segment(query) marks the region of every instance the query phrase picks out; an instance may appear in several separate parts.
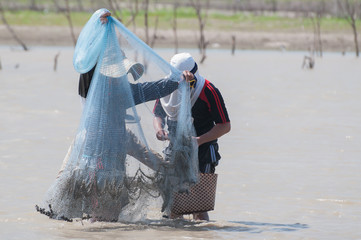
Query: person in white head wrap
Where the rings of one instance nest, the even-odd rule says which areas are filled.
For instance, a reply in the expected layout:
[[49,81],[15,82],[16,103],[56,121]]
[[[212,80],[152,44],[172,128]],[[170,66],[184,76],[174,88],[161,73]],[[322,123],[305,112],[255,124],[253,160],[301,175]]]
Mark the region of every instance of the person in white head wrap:
[[[197,63],[189,53],[180,53],[173,56],[170,61],[171,65],[181,71],[189,71],[194,75],[194,79],[190,81],[190,85],[191,91],[190,95],[192,108],[192,117],[197,136],[195,136],[198,144],[198,149],[199,171],[202,173],[214,173],[220,159],[220,155],[218,149],[217,139],[230,131],[231,127],[227,111],[221,93],[214,85],[199,74]],[[177,90],[171,94],[156,101],[153,112],[155,116],[153,123],[156,133],[157,139],[163,141],[170,140],[170,144],[164,151],[166,155],[171,153],[172,149],[172,134],[175,130],[176,122],[179,106],[178,96],[179,92]],[[200,220],[209,220],[208,212],[194,214],[194,218]],[[164,128],[167,123],[168,132]]]

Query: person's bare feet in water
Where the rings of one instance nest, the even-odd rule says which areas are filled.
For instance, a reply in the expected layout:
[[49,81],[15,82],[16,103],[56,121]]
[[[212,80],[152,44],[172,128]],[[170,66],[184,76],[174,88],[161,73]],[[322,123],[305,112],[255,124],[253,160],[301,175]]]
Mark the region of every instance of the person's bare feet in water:
[[202,213],[197,213],[193,214],[193,219],[196,220],[204,220],[209,221],[209,216],[207,212],[200,212]]

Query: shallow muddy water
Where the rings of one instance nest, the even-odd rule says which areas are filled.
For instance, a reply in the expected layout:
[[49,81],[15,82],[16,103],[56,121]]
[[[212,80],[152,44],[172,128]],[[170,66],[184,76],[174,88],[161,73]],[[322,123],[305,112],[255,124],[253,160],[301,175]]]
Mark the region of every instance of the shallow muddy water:
[[[81,105],[77,93],[78,74],[73,70],[72,63],[73,48],[59,47],[34,48],[27,52],[12,50],[8,47],[0,47],[1,70],[0,77],[0,239],[329,239],[361,239],[359,228],[361,220],[361,60],[349,54],[326,53],[322,59],[317,58],[314,70],[301,69],[304,53],[300,52],[262,51],[237,51],[233,57],[228,50],[209,50],[207,59],[199,68],[201,74],[211,81],[221,90],[231,119],[232,129],[230,133],[219,140],[222,159],[216,171],[219,175],[217,188],[216,209],[210,213],[211,222],[195,222],[188,220],[151,220],[141,223],[126,224],[122,223],[91,223],[87,221],[70,223],[52,220],[36,212],[34,206],[40,201],[55,177],[74,135],[79,122]],[[168,61],[174,50],[164,49],[155,50]],[[60,52],[57,72],[53,72],[53,58]],[[199,53],[195,50],[189,50],[197,58]]]

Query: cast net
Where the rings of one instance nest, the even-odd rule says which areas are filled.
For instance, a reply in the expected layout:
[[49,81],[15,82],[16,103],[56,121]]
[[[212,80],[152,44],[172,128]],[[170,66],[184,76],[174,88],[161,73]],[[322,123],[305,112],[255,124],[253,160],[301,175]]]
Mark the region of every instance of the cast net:
[[[107,24],[101,24],[99,17],[106,9],[101,9],[95,12],[83,29],[79,37],[74,54],[74,67],[80,73],[94,71],[79,125],[76,135],[64,162],[64,166],[53,184],[47,192],[43,208],[37,209],[55,219],[94,218],[100,221],[136,221],[144,218],[149,210],[151,199],[162,199],[158,211],[168,213],[172,203],[172,196],[174,191],[187,191],[189,187],[198,181],[197,145],[191,136],[195,136],[191,118],[189,91],[188,83],[183,80],[182,73],[173,67],[159,56],[149,47],[114,18],[108,17]],[[162,150],[166,144],[156,139],[153,127],[152,101],[168,95],[176,90],[179,100],[178,109],[177,130],[170,140],[173,145],[171,156],[165,158]]]

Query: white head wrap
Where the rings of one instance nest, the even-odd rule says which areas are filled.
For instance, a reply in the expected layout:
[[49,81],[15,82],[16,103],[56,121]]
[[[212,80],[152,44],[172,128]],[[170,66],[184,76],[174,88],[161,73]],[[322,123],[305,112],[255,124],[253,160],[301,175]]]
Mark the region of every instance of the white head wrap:
[[[180,101],[179,99],[180,93],[179,95],[178,89],[171,94],[167,96],[160,99],[163,108],[166,113],[171,120],[176,120],[177,118]],[[173,56],[170,61],[170,64],[177,69],[183,72],[184,70],[191,71],[196,65],[196,63],[192,56],[188,53],[180,53]],[[191,101],[191,105],[193,106],[200,94],[203,88],[205,81],[204,77],[200,75],[198,70],[194,73],[193,73],[197,80],[195,87],[191,89],[190,95]]]

